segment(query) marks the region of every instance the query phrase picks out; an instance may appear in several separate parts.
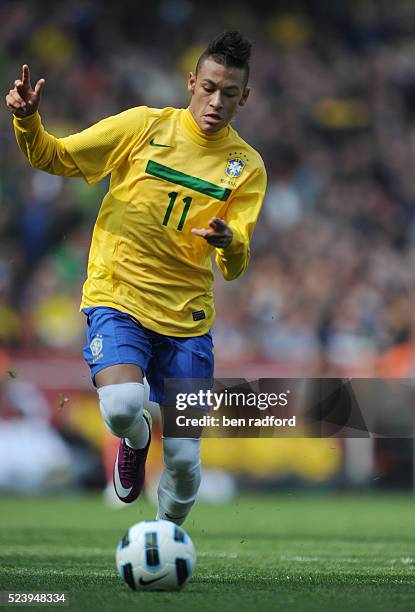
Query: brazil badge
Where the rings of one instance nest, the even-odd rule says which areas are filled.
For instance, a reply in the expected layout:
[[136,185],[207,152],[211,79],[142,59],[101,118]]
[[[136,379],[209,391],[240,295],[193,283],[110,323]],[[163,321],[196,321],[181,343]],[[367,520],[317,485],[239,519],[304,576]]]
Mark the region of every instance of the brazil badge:
[[225,171],[226,175],[232,178],[238,178],[241,174],[245,166],[245,162],[239,157],[234,157],[236,158],[229,159],[226,166]]

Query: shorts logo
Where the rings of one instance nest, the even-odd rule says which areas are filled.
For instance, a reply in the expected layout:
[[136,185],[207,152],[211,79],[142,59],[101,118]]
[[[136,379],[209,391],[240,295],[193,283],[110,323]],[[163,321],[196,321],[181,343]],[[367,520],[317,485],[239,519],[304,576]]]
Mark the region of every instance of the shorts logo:
[[93,338],[89,346],[93,357],[94,357],[94,361],[95,361],[103,356],[102,353],[103,344],[102,335],[98,334]]

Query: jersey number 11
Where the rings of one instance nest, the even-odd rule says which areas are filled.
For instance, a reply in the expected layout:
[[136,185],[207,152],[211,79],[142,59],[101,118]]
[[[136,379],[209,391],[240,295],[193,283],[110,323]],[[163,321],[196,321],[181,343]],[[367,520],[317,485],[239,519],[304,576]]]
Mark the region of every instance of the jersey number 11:
[[[184,206],[182,214],[178,225],[176,230],[182,231],[192,200],[192,197],[187,196],[183,198]],[[170,199],[162,224],[167,227],[178,193],[176,192],[171,192],[167,195],[169,195]]]

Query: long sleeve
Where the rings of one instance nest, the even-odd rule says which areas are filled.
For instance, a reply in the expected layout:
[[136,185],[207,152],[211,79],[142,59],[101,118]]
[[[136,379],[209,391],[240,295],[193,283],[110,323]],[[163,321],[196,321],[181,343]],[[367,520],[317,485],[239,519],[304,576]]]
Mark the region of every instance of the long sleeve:
[[226,249],[216,249],[216,263],[226,280],[234,280],[245,272],[249,262],[250,252],[250,240],[264,199],[266,187],[266,173],[263,165],[254,172],[245,185],[240,188],[231,201],[224,219],[233,231],[233,238],[231,243]]
[[137,136],[145,127],[148,114],[148,107],[137,107],[107,118],[76,134],[63,138],[56,138],[45,131],[38,112],[24,119],[13,118],[16,137],[19,145],[33,167],[53,174],[57,174],[69,177],[83,177],[90,184],[96,183],[121,164],[129,154],[136,140]]
[[14,128],[17,141],[20,148],[27,158],[33,167],[49,173],[69,177],[81,177],[82,173],[66,150],[61,140],[47,133],[42,125],[40,116],[37,112],[25,118],[20,118],[14,117]]

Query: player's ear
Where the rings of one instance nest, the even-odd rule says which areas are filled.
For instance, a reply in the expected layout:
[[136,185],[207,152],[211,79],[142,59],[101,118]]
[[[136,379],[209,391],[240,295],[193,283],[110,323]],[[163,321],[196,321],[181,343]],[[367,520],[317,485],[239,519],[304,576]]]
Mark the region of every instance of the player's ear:
[[192,95],[194,94],[196,81],[196,75],[192,72],[190,72],[188,78],[188,83],[187,85],[189,93]]
[[250,89],[249,87],[245,87],[244,91],[241,98],[239,102],[239,106],[243,106],[245,105],[248,98],[249,97]]

